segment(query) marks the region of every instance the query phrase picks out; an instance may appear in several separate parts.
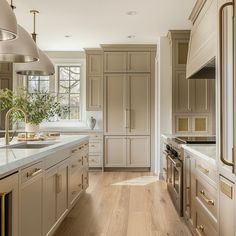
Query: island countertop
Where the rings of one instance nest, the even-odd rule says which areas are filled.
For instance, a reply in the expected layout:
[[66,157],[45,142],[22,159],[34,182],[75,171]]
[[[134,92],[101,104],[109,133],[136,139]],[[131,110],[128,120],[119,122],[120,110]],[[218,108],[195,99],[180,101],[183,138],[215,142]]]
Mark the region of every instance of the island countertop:
[[216,145],[214,144],[195,144],[193,145],[183,145],[182,147],[186,150],[197,156],[198,156],[208,161],[215,163],[216,159]]
[[[22,168],[23,168],[31,163],[41,160],[49,155],[64,149],[72,147],[81,143],[89,140],[89,136],[85,135],[64,135],[54,140],[42,141],[26,142],[32,144],[51,144],[51,145],[43,148],[35,149],[30,149],[16,148],[16,146],[25,143],[23,142],[18,142],[15,140],[13,140],[8,148],[5,148],[4,139],[0,139],[0,178],[15,172]],[[15,145],[15,148],[11,148],[11,145]]]

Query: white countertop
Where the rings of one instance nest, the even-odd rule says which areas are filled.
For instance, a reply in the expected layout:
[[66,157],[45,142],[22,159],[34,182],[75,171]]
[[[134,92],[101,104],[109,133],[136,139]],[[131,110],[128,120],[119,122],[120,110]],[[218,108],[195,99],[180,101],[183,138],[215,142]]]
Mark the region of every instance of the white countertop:
[[[38,149],[21,149],[13,148],[15,149],[7,148],[0,148],[0,178],[14,172],[23,167],[41,159],[60,150],[71,147],[80,143],[84,141],[89,140],[89,136],[85,135],[67,135],[69,136],[63,135],[65,136],[61,136],[55,140],[42,141],[28,142],[29,143],[49,143],[53,142],[53,145]],[[4,147],[5,146],[3,137],[0,140],[0,147]],[[11,145],[16,144],[16,145],[20,143],[15,140],[11,141]]]
[[192,145],[182,145],[183,148],[188,151],[195,155],[207,160],[207,161],[211,161],[215,162],[216,158],[216,145],[214,144],[196,144]]

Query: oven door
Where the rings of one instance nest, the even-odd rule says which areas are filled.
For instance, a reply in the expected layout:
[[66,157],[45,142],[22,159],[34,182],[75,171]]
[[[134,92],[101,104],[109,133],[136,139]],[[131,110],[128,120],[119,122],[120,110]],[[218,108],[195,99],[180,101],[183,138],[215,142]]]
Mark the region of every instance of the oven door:
[[182,162],[179,160],[170,155],[168,155],[167,162],[167,175],[168,179],[167,184],[167,188],[169,192],[173,202],[180,216],[182,216],[182,204],[183,206],[182,199],[183,194],[182,183]]

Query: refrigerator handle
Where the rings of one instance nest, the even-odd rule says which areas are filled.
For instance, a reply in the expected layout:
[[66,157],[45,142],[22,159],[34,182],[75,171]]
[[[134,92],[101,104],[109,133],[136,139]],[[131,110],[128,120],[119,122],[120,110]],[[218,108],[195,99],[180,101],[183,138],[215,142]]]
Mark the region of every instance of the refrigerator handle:
[[224,103],[223,96],[223,11],[226,7],[231,6],[234,8],[234,1],[232,2],[228,2],[222,5],[219,11],[219,46],[220,50],[219,51],[220,63],[219,67],[220,85],[220,160],[226,165],[232,167],[232,172],[234,173],[235,169],[234,171],[235,164],[234,163],[234,159],[232,159],[232,162],[230,162],[224,158],[223,149],[224,151],[223,132],[223,107]]

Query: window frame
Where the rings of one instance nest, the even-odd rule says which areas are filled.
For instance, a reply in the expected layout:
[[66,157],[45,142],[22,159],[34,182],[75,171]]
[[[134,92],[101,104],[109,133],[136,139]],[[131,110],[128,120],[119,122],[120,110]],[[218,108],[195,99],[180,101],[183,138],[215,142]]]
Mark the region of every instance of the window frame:
[[[56,72],[54,76],[55,76],[55,85],[54,83],[55,91],[56,95],[58,100],[59,100],[60,90],[60,68],[63,67],[80,67],[80,82],[79,99],[80,103],[79,112],[80,116],[79,119],[60,119],[60,121],[65,122],[81,122],[83,121],[82,116],[82,82],[82,66],[81,64],[77,64],[70,63],[66,64],[57,64],[56,67]],[[69,107],[70,109],[70,106]]]

